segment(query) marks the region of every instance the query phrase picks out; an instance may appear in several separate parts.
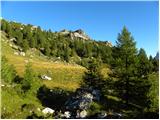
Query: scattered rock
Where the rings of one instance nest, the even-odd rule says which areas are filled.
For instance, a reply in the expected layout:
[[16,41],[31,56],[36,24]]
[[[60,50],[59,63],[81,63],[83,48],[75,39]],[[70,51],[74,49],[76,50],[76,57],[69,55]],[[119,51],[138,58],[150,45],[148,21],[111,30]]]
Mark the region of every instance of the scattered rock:
[[76,94],[74,95],[69,99],[66,101],[65,106],[66,104],[66,109],[73,110],[74,109],[85,110],[89,108],[89,106],[93,99],[93,95],[87,90],[89,89],[76,89],[78,90],[74,93]]
[[87,116],[87,112],[88,111],[84,110],[80,112],[79,117],[81,118],[85,118]]
[[69,111],[65,111],[64,114],[65,119],[66,118],[70,118],[71,116],[70,112]]
[[12,48],[16,50],[20,49],[17,47],[19,46],[14,45],[12,45]]
[[45,107],[42,111],[42,113],[47,114],[53,114],[55,111],[52,109],[48,107],[46,109]]
[[13,46],[10,42],[9,46],[12,47]]
[[15,41],[16,43],[16,38],[11,38],[10,40],[11,42]]
[[23,49],[19,47],[18,50],[22,52],[23,50]]
[[19,53],[18,52],[14,52],[14,55],[19,55]]
[[48,75],[43,75],[40,77],[44,80],[52,80],[52,78],[47,76]]
[[107,117],[107,113],[104,111],[102,111],[97,115],[98,119],[103,119]]
[[122,114],[118,113],[116,113],[116,112],[111,115],[115,118],[121,118],[122,116]]
[[20,52],[20,54],[21,56],[25,56],[25,52]]

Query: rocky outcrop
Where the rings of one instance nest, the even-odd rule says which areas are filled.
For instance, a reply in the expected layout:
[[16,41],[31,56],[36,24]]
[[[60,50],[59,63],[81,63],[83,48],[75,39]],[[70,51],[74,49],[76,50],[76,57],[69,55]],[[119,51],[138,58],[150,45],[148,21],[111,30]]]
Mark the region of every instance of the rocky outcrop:
[[83,30],[79,29],[75,31],[69,31],[65,29],[59,32],[60,34],[69,36],[72,40],[76,38],[79,38],[85,40],[89,40],[90,39],[88,35],[86,35],[86,34]]
[[67,101],[66,100],[65,106],[66,104],[66,109],[71,110],[85,110],[89,108],[90,103],[94,100],[99,100],[100,98],[100,94],[99,90],[93,90],[92,88],[86,89],[88,88],[79,88],[71,98]]

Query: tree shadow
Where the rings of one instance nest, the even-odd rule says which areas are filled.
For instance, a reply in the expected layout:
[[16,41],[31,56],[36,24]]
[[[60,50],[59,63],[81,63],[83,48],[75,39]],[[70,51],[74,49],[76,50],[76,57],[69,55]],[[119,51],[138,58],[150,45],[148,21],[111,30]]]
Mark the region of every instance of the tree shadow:
[[46,106],[51,108],[55,110],[64,110],[65,108],[65,103],[72,94],[72,92],[68,91],[58,88],[51,89],[47,88],[44,84],[42,87],[40,87],[37,93],[37,97],[41,102],[43,106]]

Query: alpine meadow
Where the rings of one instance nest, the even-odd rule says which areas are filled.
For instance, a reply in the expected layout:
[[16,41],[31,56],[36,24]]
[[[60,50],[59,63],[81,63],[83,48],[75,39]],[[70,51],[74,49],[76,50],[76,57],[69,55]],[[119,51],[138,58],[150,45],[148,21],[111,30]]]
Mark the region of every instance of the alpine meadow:
[[[1,29],[0,31],[1,37],[1,119],[159,119],[159,50],[151,51],[157,48],[152,44],[156,42],[156,36],[158,42],[158,34],[155,34],[158,26],[158,19],[153,19],[159,13],[155,14],[146,11],[151,9],[152,4],[157,10],[158,1],[150,2],[152,1],[136,2],[137,1],[127,2],[91,1],[86,2],[82,1],[77,2],[75,1],[49,1],[51,2],[39,1],[32,2],[26,1],[2,1]],[[149,49],[146,42],[149,38],[148,44],[151,45]],[[152,27],[152,23],[157,23],[155,27]],[[138,18],[138,14],[145,18]],[[144,28],[145,24],[149,25]],[[152,35],[155,37],[151,40]],[[136,18],[131,20],[129,18]],[[137,17],[133,14],[136,13]]]

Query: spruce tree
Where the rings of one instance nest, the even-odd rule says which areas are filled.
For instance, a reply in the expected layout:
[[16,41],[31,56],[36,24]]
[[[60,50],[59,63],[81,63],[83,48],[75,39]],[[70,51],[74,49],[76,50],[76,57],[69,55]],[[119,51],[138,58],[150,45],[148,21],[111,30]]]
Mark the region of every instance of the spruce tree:
[[32,71],[31,65],[29,62],[26,66],[24,77],[24,79],[22,81],[22,88],[24,92],[26,92],[31,89],[31,88],[34,78],[33,69]]
[[25,52],[29,49],[29,43],[27,39],[24,39],[22,45],[24,53]]
[[150,63],[146,54],[145,50],[141,48],[139,51],[138,56],[137,71],[138,77],[146,77],[150,71]]
[[117,49],[116,54],[118,54],[114,59],[115,64],[114,67],[114,72],[115,76],[117,79],[116,85],[117,87],[118,93],[121,98],[125,100],[126,104],[128,104],[130,99],[132,99],[132,93],[133,91],[131,89],[131,82],[134,82],[134,74],[136,70],[135,68],[137,51],[135,44],[136,46],[136,44],[131,34],[127,29],[125,26],[122,31],[118,36],[118,40],[115,42],[117,43],[116,47]]

